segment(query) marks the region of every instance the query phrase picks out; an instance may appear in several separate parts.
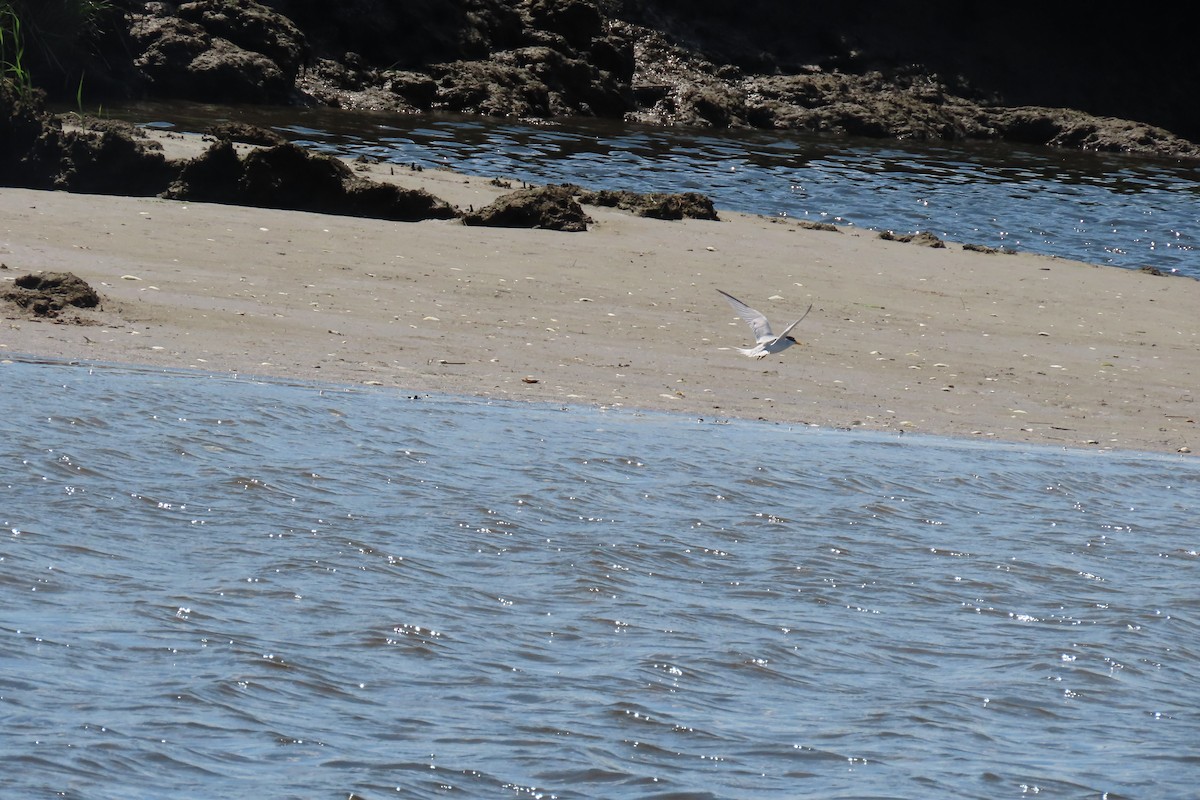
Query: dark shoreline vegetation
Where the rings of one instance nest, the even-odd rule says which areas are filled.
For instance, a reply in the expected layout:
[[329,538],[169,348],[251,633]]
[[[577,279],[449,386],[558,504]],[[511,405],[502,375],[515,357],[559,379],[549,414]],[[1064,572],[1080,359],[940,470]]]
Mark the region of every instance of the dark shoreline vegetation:
[[1200,90],[1200,76],[1180,48],[1163,47],[1153,14],[1144,22],[1039,7],[1036,25],[1024,21],[1021,8],[967,10],[947,0],[932,0],[915,8],[853,0],[835,5],[779,0],[744,0],[736,5],[710,0],[412,0],[401,3],[349,0],[333,4],[311,0],[0,0],[0,32],[6,76],[27,88],[38,87],[54,101],[93,111],[110,102],[152,98],[227,103],[314,105],[405,113],[441,111],[534,119],[591,116],[666,125],[779,129],[929,141],[995,140],[1176,158],[1200,158],[1200,113],[1191,101]]

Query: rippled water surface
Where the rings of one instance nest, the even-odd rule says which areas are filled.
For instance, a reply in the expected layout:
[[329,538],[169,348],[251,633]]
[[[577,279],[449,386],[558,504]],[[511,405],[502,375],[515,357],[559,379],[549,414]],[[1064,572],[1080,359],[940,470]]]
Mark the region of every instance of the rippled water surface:
[[833,432],[755,423],[402,395],[392,390],[285,384],[183,373],[20,362],[1,365],[7,410],[0,420],[0,757],[5,797],[136,798],[557,797],[561,798],[1188,797],[1200,783],[1199,467],[1194,460]]
[[789,216],[901,232],[929,231],[945,239],[1137,269],[1146,266],[1200,278],[1200,164],[1053,149],[977,143],[950,146],[758,131],[704,131],[669,129],[580,120],[569,125],[532,125],[476,118],[356,114],[342,111],[238,109],[173,105],[136,107],[118,112],[139,122],[202,130],[219,118],[235,118],[273,127],[297,141],[327,152],[430,167],[447,166],[466,173],[521,179],[537,183],[574,182],[590,187],[672,192],[699,191],[712,196],[718,207],[752,213]]

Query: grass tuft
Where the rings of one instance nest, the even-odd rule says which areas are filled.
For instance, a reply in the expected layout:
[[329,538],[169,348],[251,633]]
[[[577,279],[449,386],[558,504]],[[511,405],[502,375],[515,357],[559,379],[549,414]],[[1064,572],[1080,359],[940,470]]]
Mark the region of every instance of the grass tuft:
[[21,96],[28,97],[35,89],[34,73],[55,85],[40,87],[65,95],[75,88],[77,105],[82,106],[82,92],[84,67],[102,34],[102,30],[116,8],[111,0],[0,0],[0,78],[11,84]]
[[26,100],[32,95],[33,89],[32,77],[24,65],[24,40],[22,34],[20,18],[10,3],[0,3],[0,79],[10,83],[21,97]]

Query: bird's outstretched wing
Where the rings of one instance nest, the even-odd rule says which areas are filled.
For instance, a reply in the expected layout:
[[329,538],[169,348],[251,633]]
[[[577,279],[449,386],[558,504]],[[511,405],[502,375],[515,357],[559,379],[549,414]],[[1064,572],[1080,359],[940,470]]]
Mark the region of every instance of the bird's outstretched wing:
[[797,320],[787,327],[779,336],[774,339],[774,341],[779,341],[785,337],[805,318],[812,309],[812,305],[811,303],[803,315]]
[[769,342],[776,339],[772,332],[770,325],[765,315],[751,308],[736,298],[723,291],[718,289],[719,294],[723,295],[739,316],[750,325],[757,343]]

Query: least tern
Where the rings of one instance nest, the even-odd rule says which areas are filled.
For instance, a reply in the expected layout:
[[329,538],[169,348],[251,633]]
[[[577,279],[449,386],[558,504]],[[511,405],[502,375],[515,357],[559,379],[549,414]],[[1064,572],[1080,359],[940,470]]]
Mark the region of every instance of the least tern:
[[737,314],[750,325],[756,340],[755,346],[751,348],[735,348],[745,356],[761,359],[770,354],[778,353],[797,343],[789,333],[805,318],[812,308],[811,304],[802,316],[790,325],[778,336],[774,335],[766,316],[725,292],[718,289],[717,291],[726,298]]

